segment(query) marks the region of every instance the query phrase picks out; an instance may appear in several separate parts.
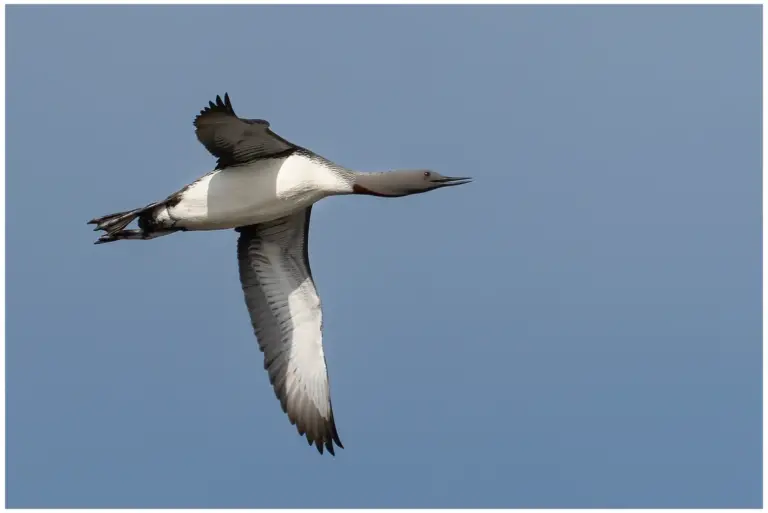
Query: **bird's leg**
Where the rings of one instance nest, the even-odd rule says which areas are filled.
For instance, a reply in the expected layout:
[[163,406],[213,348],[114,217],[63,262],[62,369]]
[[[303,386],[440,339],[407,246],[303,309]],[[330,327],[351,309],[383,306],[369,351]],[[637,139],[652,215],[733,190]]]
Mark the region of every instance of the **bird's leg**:
[[113,242],[119,240],[148,240],[174,233],[181,230],[176,229],[164,230],[159,230],[148,232],[138,229],[133,229],[129,230],[120,230],[120,231],[103,235],[94,244],[101,244],[109,242]]

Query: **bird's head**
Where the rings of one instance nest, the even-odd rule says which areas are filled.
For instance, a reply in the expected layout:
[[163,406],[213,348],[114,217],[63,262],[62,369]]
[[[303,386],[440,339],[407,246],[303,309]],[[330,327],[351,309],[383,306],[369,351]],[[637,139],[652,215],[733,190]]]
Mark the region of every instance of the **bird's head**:
[[358,194],[365,194],[386,197],[398,197],[421,193],[445,187],[465,184],[471,182],[471,177],[450,177],[444,176],[434,171],[426,170],[398,170],[382,173],[360,173],[356,175],[353,187],[354,192]]

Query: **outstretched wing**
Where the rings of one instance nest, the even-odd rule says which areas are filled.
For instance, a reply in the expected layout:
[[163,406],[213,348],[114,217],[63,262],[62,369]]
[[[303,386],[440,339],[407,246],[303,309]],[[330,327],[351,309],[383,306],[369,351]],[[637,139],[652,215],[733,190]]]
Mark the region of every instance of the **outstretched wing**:
[[198,139],[212,155],[218,158],[217,167],[219,169],[260,159],[276,157],[289,154],[296,150],[296,146],[272,132],[267,121],[259,119],[245,119],[237,117],[232,107],[228,94],[225,94],[224,101],[218,95],[215,103],[209,101],[209,106],[203,109],[195,119],[196,135]]
[[320,300],[314,284],[308,259],[307,240],[311,211],[310,207],[303,211],[268,223],[239,228],[238,255],[240,278],[255,334],[264,357],[264,364],[277,397],[292,424],[296,425],[300,435],[305,435],[310,446],[313,442],[322,455],[324,447],[334,455],[334,443],[343,448],[336,429],[331,402],[329,383],[322,343],[322,316]]

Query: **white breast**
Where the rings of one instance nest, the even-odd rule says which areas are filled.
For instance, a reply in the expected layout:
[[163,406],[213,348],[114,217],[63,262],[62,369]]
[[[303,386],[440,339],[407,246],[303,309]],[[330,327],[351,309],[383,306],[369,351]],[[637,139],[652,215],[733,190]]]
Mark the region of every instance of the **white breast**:
[[182,193],[180,202],[162,213],[157,220],[174,222],[174,226],[194,230],[224,229],[265,222],[290,214],[307,207],[325,196],[349,192],[350,185],[341,175],[319,161],[295,154],[286,158],[262,160],[247,165],[215,171],[195,182]]

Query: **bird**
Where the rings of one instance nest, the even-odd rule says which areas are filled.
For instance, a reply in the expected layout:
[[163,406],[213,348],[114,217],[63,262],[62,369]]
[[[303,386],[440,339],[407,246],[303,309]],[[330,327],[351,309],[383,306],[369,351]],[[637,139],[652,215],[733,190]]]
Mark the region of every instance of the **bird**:
[[[148,240],[184,231],[234,230],[238,233],[237,257],[240,280],[253,331],[264,358],[264,367],[283,411],[300,434],[323,455],[323,448],[335,456],[334,445],[343,448],[335,423],[322,338],[323,321],[320,299],[314,283],[308,252],[308,238],[312,206],[321,199],[337,195],[365,195],[387,198],[402,197],[472,182],[472,178],[444,176],[432,170],[411,169],[376,172],[352,171],[275,134],[266,120],[239,118],[234,111],[229,94],[223,98],[219,95],[198,113],[193,122],[197,139],[218,160],[213,170],[164,199],[138,208],[92,219],[87,222],[103,233],[94,244],[101,244],[123,240]],[[138,228],[127,229],[135,220]]]

